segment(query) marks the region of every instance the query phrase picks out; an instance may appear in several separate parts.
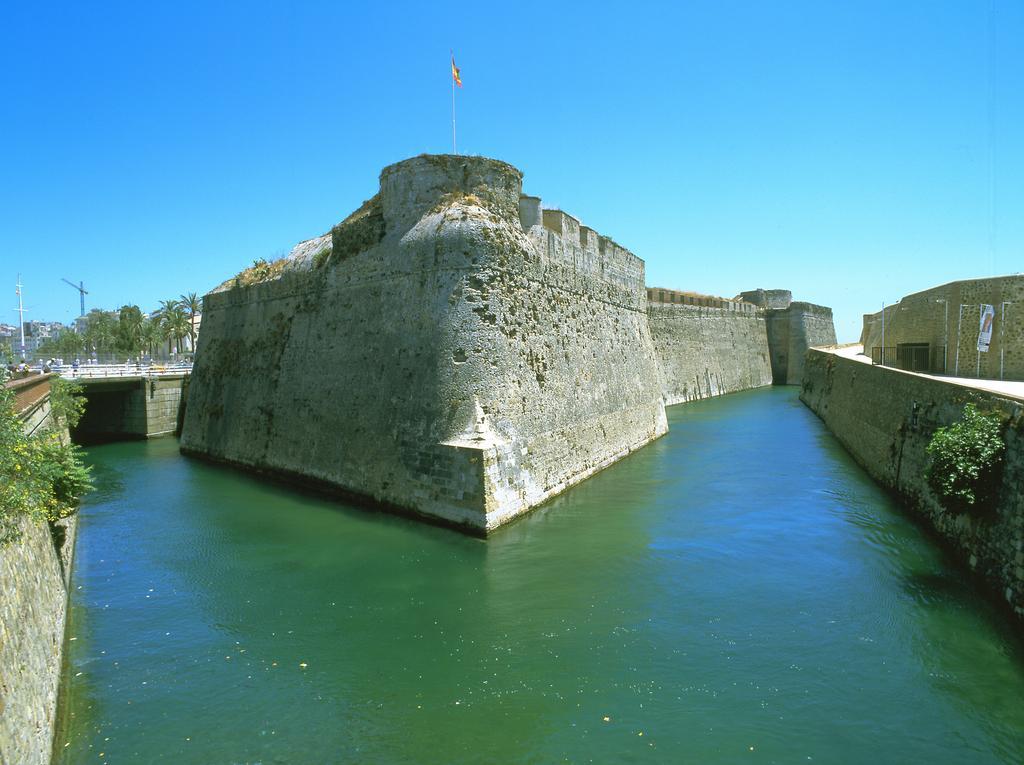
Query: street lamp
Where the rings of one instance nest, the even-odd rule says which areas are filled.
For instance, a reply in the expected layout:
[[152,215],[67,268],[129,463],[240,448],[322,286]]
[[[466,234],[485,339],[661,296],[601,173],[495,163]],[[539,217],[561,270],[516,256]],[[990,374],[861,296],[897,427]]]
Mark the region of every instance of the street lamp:
[[940,298],[935,300],[936,304],[940,302],[944,304],[944,347],[943,370],[943,374],[948,374],[948,300]]
[[1001,306],[1000,335],[1000,380],[1004,380],[1004,363],[1005,347],[1004,343],[1005,329],[1005,320],[1007,307],[1013,304],[1009,301],[1002,301]]
[[971,304],[960,304],[959,309],[957,340],[957,346],[955,360],[955,369],[954,376],[959,376],[958,372],[959,368],[960,342],[960,335],[962,322],[963,308],[967,307],[971,307]]

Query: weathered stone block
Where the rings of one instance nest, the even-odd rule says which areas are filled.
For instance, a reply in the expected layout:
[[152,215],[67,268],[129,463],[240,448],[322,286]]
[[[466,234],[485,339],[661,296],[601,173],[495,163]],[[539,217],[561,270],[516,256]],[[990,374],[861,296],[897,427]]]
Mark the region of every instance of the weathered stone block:
[[[520,171],[496,160],[455,156],[421,156],[383,169],[378,197],[366,205],[379,210],[384,226],[379,240],[343,258],[309,256],[313,244],[303,242],[273,280],[243,286],[231,280],[207,296],[182,436],[182,450],[256,469],[307,478],[394,507],[486,533],[667,431],[658,364],[645,312],[643,262],[615,243],[584,228],[571,216],[522,200]],[[363,239],[338,235],[351,220],[334,229],[331,246]]]

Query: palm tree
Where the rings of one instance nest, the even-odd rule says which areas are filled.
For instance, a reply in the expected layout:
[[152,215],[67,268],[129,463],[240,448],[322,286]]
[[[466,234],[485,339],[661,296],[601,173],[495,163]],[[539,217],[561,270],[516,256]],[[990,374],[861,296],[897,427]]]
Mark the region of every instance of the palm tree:
[[163,336],[168,342],[168,354],[174,353],[173,343],[177,338],[175,334],[179,325],[179,317],[183,317],[184,313],[178,300],[171,299],[160,301],[160,307],[156,313],[159,314],[159,322]]
[[181,305],[188,314],[188,333],[190,340],[190,350],[194,352],[196,347],[195,317],[201,313],[202,308],[200,299],[195,291],[185,294],[181,295]]
[[156,346],[161,342],[162,337],[159,314],[155,313],[146,320],[143,326],[142,337],[143,345],[151,359],[155,354]]
[[110,352],[113,348],[117,334],[118,323],[113,314],[99,309],[93,309],[87,316],[86,331],[85,329],[86,351],[90,348],[100,354]]
[[143,336],[144,318],[140,309],[134,305],[125,305],[120,309],[119,314],[117,334],[117,344],[120,350],[129,354],[137,354],[141,351],[143,344]]

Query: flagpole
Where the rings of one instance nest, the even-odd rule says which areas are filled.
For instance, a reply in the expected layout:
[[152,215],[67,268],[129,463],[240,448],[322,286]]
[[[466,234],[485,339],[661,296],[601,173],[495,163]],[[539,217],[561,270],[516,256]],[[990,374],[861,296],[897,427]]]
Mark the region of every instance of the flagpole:
[[[455,82],[454,71],[451,78],[452,100],[452,125],[453,147],[453,154],[457,154],[456,141],[456,122],[455,99]],[[454,60],[453,51],[450,51],[452,65],[454,68]]]

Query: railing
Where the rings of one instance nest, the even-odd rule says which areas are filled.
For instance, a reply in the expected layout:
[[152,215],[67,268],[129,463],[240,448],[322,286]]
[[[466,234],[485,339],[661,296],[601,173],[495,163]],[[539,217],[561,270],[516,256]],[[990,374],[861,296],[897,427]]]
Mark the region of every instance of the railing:
[[178,376],[191,373],[192,363],[181,363],[170,365],[131,365],[82,365],[75,369],[66,365],[56,370],[64,379],[97,379],[127,377],[145,377]]
[[945,373],[947,361],[946,356],[946,350],[944,346],[930,346],[926,344],[903,344],[898,346],[884,347],[874,346],[871,350],[872,364],[877,365],[888,366],[907,371],[941,374]]

